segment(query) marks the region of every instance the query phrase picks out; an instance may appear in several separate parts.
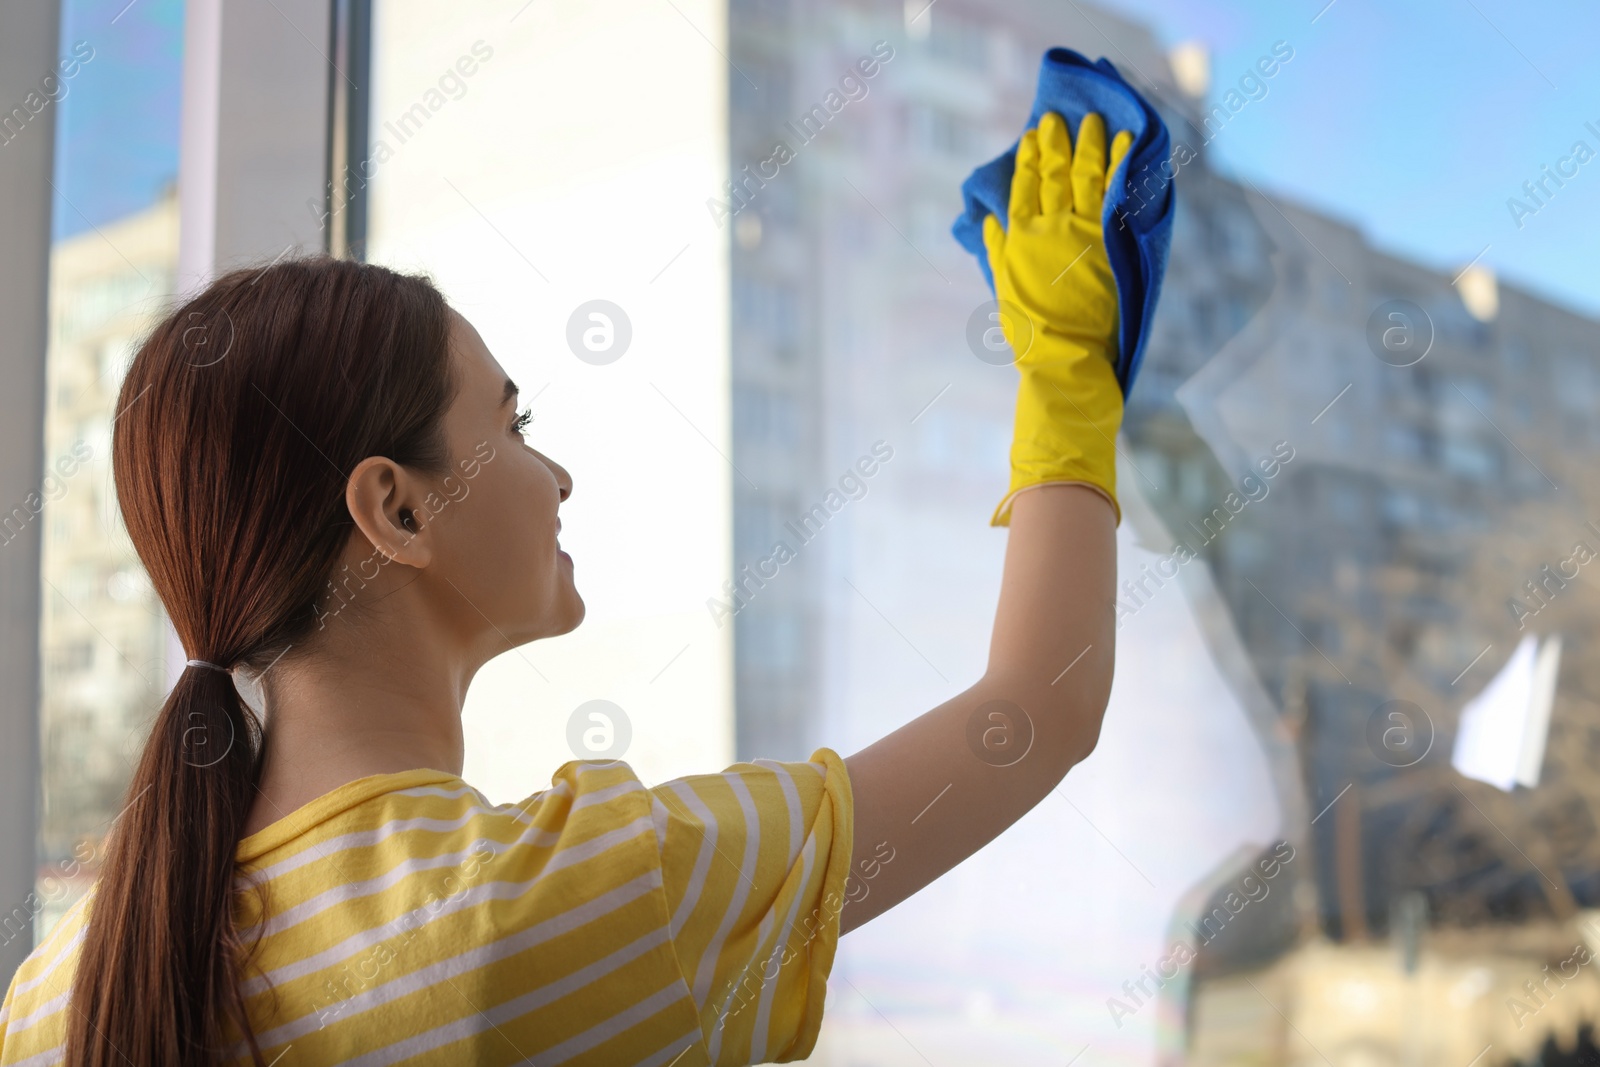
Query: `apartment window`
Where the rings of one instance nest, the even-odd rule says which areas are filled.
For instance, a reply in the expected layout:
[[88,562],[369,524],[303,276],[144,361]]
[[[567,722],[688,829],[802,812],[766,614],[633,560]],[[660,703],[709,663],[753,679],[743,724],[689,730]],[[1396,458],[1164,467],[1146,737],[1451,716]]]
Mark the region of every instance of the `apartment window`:
[[1415,527],[1421,524],[1423,517],[1422,505],[1415,494],[1409,491],[1396,489],[1384,494],[1383,513],[1386,519],[1398,527]]
[[1393,422],[1384,428],[1384,444],[1392,457],[1407,462],[1423,462],[1427,457],[1427,439],[1418,427],[1406,426],[1405,422]]
[[909,112],[910,133],[912,146],[919,150],[941,156],[967,156],[970,139],[964,120],[950,111],[934,105],[920,103],[911,105]]
[[786,23],[788,14],[788,0],[730,0],[729,5],[730,16],[736,26],[746,21],[766,28],[781,27]]
[[1501,465],[1499,450],[1491,444],[1475,438],[1458,436],[1448,438],[1442,443],[1440,459],[1446,470],[1466,478],[1479,481],[1488,481],[1498,476]]
[[1343,313],[1349,308],[1352,300],[1350,282],[1336,274],[1329,274],[1322,279],[1321,289],[1324,307],[1329,311],[1335,313]]
[[1586,354],[1568,351],[1560,354],[1556,359],[1555,398],[1565,408],[1591,418],[1600,396],[1600,377],[1594,361],[1596,357]]
[[929,51],[933,55],[978,73],[987,71],[989,64],[989,49],[990,35],[987,28],[973,23],[963,18],[940,11],[928,10],[919,17],[932,19],[928,42]]
[[1225,211],[1219,215],[1212,230],[1214,245],[1218,254],[1237,270],[1244,271],[1253,270],[1259,262],[1258,250],[1260,242],[1259,226],[1249,212],[1241,207]]
[[89,670],[94,665],[94,643],[88,640],[72,641],[58,649],[52,657],[51,666],[55,673],[61,675],[83,672]]
[[762,673],[780,675],[793,673],[800,664],[801,625],[798,616],[791,612],[743,612],[738,617],[737,640],[740,646],[739,663]]
[[1520,424],[1524,426],[1530,425],[1534,418],[1534,408],[1532,399],[1526,392],[1517,392],[1512,399],[1512,410],[1515,420]]
[[744,499],[737,503],[735,511],[735,568],[767,557],[777,539],[782,522],[778,511],[771,501],[766,499]]
[[1469,375],[1458,375],[1452,381],[1458,393],[1475,411],[1488,413],[1493,405],[1493,393],[1488,383],[1480,377]]
[[[777,137],[783,122],[789,117],[790,89],[789,71],[786,65],[749,56],[740,56],[738,60],[739,72],[730,73],[729,90],[734,116],[746,123],[751,135],[759,141],[755,147],[771,147],[764,142]],[[762,133],[761,126],[771,127]]]
[[794,289],[785,284],[748,277],[735,277],[733,284],[733,307],[736,324],[773,344],[792,344],[796,341],[797,301]]
[[735,384],[733,396],[733,419],[736,442],[779,448],[793,448],[801,441],[801,416],[799,406],[792,392],[747,384]]

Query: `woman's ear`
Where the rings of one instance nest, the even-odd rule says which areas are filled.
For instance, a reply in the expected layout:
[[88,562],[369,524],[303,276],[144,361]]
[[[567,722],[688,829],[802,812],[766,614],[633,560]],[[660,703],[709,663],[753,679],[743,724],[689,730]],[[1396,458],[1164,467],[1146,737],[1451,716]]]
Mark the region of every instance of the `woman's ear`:
[[417,568],[426,567],[431,561],[431,541],[424,518],[426,513],[423,508],[424,488],[409,471],[387,458],[375,456],[363,460],[351,471],[346,488],[347,507],[357,527],[376,550],[391,560]]

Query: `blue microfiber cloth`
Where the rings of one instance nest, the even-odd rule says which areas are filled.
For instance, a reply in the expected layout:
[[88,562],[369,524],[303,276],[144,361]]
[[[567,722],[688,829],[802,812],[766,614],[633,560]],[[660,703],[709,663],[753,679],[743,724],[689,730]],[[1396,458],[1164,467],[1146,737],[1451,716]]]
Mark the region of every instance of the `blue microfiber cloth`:
[[[1159,114],[1104,57],[1094,63],[1071,49],[1055,48],[1044,54],[1035,102],[1026,128],[1035,128],[1045,112],[1053,111],[1063,116],[1075,145],[1082,117],[1092,111],[1103,115],[1109,139],[1121,130],[1132,131],[1134,142],[1119,171],[1113,173],[1103,219],[1107,250],[1119,296],[1119,355],[1117,373],[1125,396],[1137,373],[1156,305],[1170,247],[1174,205],[1170,136]],[[982,237],[983,219],[992,213],[1005,223],[1017,147],[1016,143],[1007,152],[975,170],[961,186],[967,209],[952,227],[956,240],[976,257],[992,290],[994,283]]]

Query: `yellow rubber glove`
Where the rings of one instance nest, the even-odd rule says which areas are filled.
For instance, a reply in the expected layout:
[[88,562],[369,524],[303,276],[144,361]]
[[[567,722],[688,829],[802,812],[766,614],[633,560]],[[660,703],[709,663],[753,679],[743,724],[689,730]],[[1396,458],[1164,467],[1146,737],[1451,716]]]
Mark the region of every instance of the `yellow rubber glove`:
[[1087,484],[1104,493],[1121,519],[1115,493],[1115,439],[1122,419],[1123,395],[1116,377],[1118,294],[1104,245],[1101,222],[1106,175],[1114,171],[1131,146],[1132,134],[1118,132],[1107,159],[1105,124],[1099,114],[1090,113],[1081,121],[1076,149],[1061,116],[1049,112],[1021,138],[1005,228],[993,214],[985,220],[984,239],[1000,308],[1000,322],[1021,374],[1016,408],[1010,488],[990,522],[997,527],[1009,525],[1012,502],[1019,491],[1045,483]]

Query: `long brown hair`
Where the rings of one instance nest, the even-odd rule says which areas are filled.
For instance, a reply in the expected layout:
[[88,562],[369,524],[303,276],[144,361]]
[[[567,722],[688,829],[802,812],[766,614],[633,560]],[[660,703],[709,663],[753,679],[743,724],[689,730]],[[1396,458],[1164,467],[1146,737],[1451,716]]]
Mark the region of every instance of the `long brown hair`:
[[[429,281],[374,266],[316,256],[227,274],[159,322],[138,352],[120,389],[113,438],[113,474],[125,525],[189,658],[259,670],[312,632],[316,605],[353,527],[345,502],[346,475],[372,454],[435,473],[448,466],[441,419],[452,398],[446,301]],[[263,741],[262,727],[224,671],[190,665],[179,676],[156,718],[133,777],[89,909],[72,992],[66,1061],[71,1065],[211,1065],[242,1039],[258,1065],[264,1061],[248,1017],[241,972],[249,949],[235,925],[235,851],[256,791]]]

